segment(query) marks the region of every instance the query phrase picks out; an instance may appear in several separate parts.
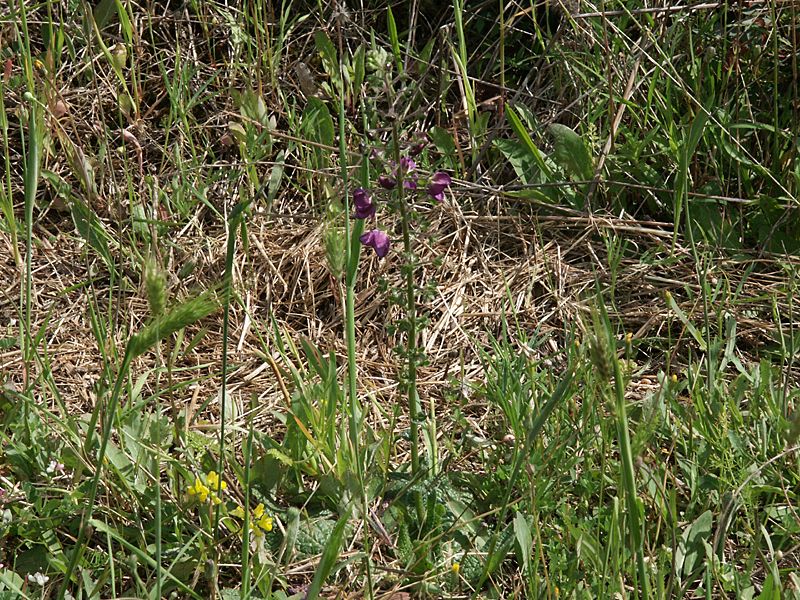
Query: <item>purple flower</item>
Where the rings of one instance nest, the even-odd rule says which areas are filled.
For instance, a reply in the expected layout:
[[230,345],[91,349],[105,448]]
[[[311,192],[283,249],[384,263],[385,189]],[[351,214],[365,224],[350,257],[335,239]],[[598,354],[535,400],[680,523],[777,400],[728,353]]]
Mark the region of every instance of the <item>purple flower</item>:
[[385,174],[378,177],[378,184],[385,189],[393,189],[396,185],[396,181],[394,177]]
[[[404,175],[410,173],[416,169],[416,164],[410,157],[400,157],[399,171]],[[416,189],[417,187],[416,177],[413,176],[408,178],[403,178],[403,187],[406,189]]]
[[376,211],[375,205],[372,202],[371,196],[367,190],[363,188],[357,188],[353,193],[353,200],[355,207],[355,217],[359,219],[365,219],[373,217]]
[[411,156],[416,156],[420,154],[426,146],[428,142],[427,138],[417,142],[410,147],[408,151]]
[[383,231],[375,229],[364,233],[359,238],[362,244],[373,248],[378,257],[384,257],[388,254],[390,243],[388,235]]
[[412,171],[416,169],[416,164],[411,158],[407,157],[400,157],[400,168],[404,174]]
[[444,190],[450,186],[452,182],[451,177],[446,173],[440,171],[435,173],[431,178],[427,189],[428,194],[436,201],[442,201],[444,198]]

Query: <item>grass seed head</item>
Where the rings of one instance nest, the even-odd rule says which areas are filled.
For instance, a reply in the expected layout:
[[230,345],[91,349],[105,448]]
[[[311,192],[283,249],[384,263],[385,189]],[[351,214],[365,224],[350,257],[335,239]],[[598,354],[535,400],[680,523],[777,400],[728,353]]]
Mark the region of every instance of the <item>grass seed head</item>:
[[165,311],[168,299],[168,295],[166,279],[166,275],[155,260],[151,256],[147,261],[145,268],[145,287],[151,315],[153,317],[160,317]]

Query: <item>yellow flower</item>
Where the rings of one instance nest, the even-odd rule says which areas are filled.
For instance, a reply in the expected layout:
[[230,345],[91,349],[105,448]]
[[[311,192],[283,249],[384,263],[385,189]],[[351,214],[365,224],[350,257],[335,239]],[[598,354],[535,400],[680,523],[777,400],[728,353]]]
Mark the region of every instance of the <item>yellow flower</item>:
[[460,570],[460,563],[458,562],[453,562],[451,566],[451,570],[453,574],[458,575],[458,574]]
[[196,477],[195,484],[189,487],[188,492],[190,496],[197,496],[200,502],[206,502],[210,492],[209,488],[205,485],[199,477]]
[[265,515],[260,518],[256,523],[259,528],[265,532],[270,532],[273,527],[273,518]]
[[273,527],[273,518],[265,514],[265,508],[263,503],[259,503],[253,512],[254,520],[256,527],[255,529],[256,535],[263,535],[264,532],[270,532]]
[[220,480],[219,475],[214,471],[210,471],[207,476],[207,481],[212,490],[217,491],[225,490],[227,488],[227,484],[224,480]]
[[[273,528],[274,519],[265,513],[265,507],[263,503],[259,503],[251,513],[252,522],[254,523],[253,532],[255,536],[261,536],[266,532],[270,532]],[[229,513],[233,516],[243,519],[244,517],[244,508],[240,506]]]

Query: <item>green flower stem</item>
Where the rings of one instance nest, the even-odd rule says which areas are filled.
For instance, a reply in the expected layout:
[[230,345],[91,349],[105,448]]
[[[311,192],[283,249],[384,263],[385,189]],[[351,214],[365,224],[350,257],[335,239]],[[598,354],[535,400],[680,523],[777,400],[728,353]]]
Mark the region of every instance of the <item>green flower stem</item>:
[[[410,423],[412,473],[415,478],[420,474],[419,436],[418,420],[420,412],[420,404],[417,389],[417,345],[416,288],[414,278],[414,257],[412,249],[409,221],[410,217],[408,209],[405,203],[403,180],[405,174],[401,169],[398,173],[397,195],[401,218],[404,254],[407,261],[405,277],[407,336],[406,348],[408,360],[408,367],[407,380]],[[395,162],[400,165],[399,133],[397,121],[394,121],[393,129]]]

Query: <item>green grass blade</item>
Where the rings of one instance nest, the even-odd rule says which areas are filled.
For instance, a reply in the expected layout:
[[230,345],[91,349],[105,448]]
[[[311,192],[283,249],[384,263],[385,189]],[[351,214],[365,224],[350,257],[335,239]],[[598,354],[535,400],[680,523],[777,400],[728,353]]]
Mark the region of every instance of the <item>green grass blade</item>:
[[326,581],[337,561],[344,536],[346,526],[350,517],[350,509],[348,508],[340,517],[334,527],[329,537],[323,550],[320,562],[317,567],[313,580],[306,593],[305,600],[317,600],[325,580]]

